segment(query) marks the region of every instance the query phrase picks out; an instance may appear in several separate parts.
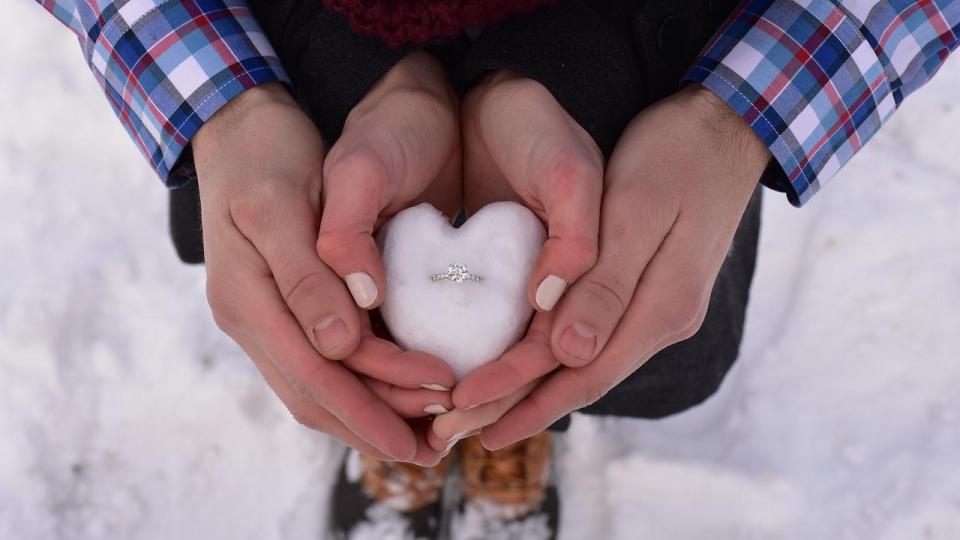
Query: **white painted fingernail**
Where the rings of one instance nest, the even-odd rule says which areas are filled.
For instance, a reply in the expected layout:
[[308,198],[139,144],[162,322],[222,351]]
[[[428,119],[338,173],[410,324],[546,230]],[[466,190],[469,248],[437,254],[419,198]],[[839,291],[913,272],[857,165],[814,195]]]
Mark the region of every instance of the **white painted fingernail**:
[[378,294],[378,290],[376,285],[371,276],[364,272],[356,272],[347,275],[344,279],[348,288],[356,303],[360,307],[364,309],[371,307],[376,301]]
[[447,387],[439,384],[421,384],[421,388],[429,390],[446,392],[451,389]]
[[431,404],[423,407],[423,412],[427,414],[436,415],[444,414],[449,412],[443,405],[439,404]]
[[535,300],[540,309],[544,311],[550,311],[555,306],[567,287],[567,282],[558,276],[551,274],[542,280],[536,291]]

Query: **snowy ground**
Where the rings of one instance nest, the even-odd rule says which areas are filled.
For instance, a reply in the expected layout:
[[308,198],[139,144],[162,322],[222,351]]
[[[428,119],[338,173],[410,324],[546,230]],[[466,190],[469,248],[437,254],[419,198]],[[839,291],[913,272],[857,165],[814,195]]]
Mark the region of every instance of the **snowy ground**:
[[[0,36],[0,304],[0,539],[314,539],[324,525],[328,478],[340,447],[293,422],[240,351],[214,327],[203,298],[203,271],[179,265],[166,235],[165,194],[110,113],[69,34],[32,2],[3,0],[9,27]],[[562,460],[563,539],[960,539],[960,314],[960,97],[960,61],[952,60],[934,83],[915,95],[883,133],[806,208],[796,211],[779,197],[767,197],[761,259],[742,358],[720,393],[704,406],[662,422],[576,419]]]

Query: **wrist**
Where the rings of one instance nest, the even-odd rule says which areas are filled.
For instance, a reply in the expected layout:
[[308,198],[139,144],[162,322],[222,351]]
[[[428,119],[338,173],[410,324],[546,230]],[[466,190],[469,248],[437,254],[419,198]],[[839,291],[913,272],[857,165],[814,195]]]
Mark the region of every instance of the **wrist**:
[[219,138],[234,131],[251,117],[263,109],[279,105],[296,106],[296,103],[282,84],[277,82],[268,82],[248,89],[239,94],[223,106],[200,127],[191,141],[195,157],[206,154],[208,150],[216,147]]
[[772,157],[770,150],[756,134],[747,122],[727,103],[712,91],[702,85],[694,83],[680,91],[692,101],[705,128],[716,135],[720,151],[734,158],[733,164],[742,168],[748,180],[755,184]]

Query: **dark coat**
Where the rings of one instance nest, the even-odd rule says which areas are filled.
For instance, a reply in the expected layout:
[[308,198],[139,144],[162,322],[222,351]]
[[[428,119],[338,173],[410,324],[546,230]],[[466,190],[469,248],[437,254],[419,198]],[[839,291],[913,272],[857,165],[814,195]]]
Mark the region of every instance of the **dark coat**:
[[[610,0],[593,2],[562,0],[525,15],[515,15],[482,30],[472,39],[465,34],[435,40],[425,46],[444,61],[455,87],[462,91],[491,71],[507,68],[541,82],[588,132],[608,157],[625,125],[642,108],[678,90],[681,76],[736,4],[736,0]],[[716,282],[703,326],[695,336],[660,352],[601,400],[582,411],[588,413],[653,418],[680,412],[705,400],[716,391],[738,354],[755,261],[759,230],[760,196],[759,188],[748,208]],[[251,0],[252,8],[293,81],[295,97],[331,145],[341,133],[347,114],[380,77],[417,45],[390,46],[378,37],[354,31],[344,16],[328,10],[319,0]],[[203,262],[196,185],[171,192],[171,222],[174,239],[182,258],[190,262]],[[555,426],[563,429],[566,419]]]

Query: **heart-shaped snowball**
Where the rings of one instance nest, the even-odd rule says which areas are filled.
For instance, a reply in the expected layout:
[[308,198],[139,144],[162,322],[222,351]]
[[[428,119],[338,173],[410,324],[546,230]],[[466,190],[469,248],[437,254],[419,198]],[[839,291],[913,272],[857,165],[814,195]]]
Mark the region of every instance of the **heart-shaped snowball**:
[[401,211],[382,229],[379,239],[387,274],[387,293],[380,309],[387,325],[397,343],[406,349],[428,352],[449,362],[459,378],[481,365],[497,358],[521,337],[534,311],[527,300],[526,286],[533,264],[546,235],[538,218],[524,206],[513,202],[500,202],[485,206],[459,228],[452,227],[442,213],[426,203]]

